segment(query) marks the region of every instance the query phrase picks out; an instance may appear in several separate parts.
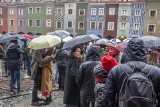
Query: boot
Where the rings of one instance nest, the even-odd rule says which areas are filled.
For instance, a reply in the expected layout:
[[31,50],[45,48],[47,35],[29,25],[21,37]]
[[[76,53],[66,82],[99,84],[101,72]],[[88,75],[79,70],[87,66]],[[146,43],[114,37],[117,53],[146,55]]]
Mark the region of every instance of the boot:
[[43,105],[49,105],[50,104],[49,99],[50,98],[46,98],[46,99],[43,103]]
[[32,101],[31,104],[31,106],[42,106],[42,104],[37,101]]
[[50,95],[48,99],[50,99],[47,101],[52,102],[52,96]]

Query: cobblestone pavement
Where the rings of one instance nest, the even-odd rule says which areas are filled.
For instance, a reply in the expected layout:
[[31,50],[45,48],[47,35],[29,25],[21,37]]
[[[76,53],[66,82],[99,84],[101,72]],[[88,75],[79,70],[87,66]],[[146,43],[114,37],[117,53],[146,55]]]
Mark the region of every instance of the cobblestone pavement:
[[[33,107],[30,105],[31,101],[31,94],[27,94],[29,95],[23,95],[18,97],[14,97],[6,99],[0,100],[0,107]],[[63,102],[63,92],[61,91],[53,91],[52,96],[53,101],[49,104],[51,105],[43,106],[44,107],[64,107]]]

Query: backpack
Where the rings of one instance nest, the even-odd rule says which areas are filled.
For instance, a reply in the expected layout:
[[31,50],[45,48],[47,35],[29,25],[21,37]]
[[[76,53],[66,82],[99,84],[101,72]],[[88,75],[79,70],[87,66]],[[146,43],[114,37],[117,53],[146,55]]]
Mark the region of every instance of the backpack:
[[123,68],[120,64],[120,66],[126,74],[127,75],[122,84],[119,95],[119,107],[156,107],[156,96],[153,84],[149,77],[148,77],[154,66],[148,65],[145,66],[142,70],[137,68],[136,67],[133,71],[127,64],[124,64]]

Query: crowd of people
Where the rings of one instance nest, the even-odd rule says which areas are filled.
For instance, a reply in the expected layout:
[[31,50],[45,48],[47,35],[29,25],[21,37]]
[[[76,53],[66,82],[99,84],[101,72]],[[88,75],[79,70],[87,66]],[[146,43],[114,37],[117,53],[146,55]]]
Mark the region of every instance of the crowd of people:
[[[145,47],[143,40],[136,38],[132,38],[129,42],[126,48],[121,52],[116,49],[112,47],[108,47],[104,45],[98,45],[98,46],[93,43],[76,45],[72,48],[68,50],[62,50],[63,43],[60,44],[53,48],[42,49],[38,50],[31,50],[27,48],[27,47],[23,49],[19,47],[16,41],[11,41],[6,47],[1,45],[0,50],[0,54],[6,52],[6,67],[9,71],[11,77],[10,82],[10,87],[11,97],[16,93],[13,90],[16,81],[17,84],[17,94],[20,94],[21,90],[20,85],[21,81],[20,78],[21,60],[21,55],[25,56],[27,69],[27,73],[34,82],[32,93],[32,98],[31,105],[36,106],[49,105],[52,101],[52,87],[53,81],[58,84],[58,90],[64,91],[64,96],[63,101],[66,107],[143,107],[141,106],[150,107],[160,107],[159,103],[160,99],[159,95],[160,91],[160,86],[159,82],[160,78],[159,53],[157,50],[152,50]],[[38,90],[42,93],[43,98],[38,98]],[[53,63],[55,63],[55,77],[53,77]],[[133,92],[134,89],[137,92]],[[42,103],[38,101],[44,101]],[[150,94],[152,95],[150,98]]]

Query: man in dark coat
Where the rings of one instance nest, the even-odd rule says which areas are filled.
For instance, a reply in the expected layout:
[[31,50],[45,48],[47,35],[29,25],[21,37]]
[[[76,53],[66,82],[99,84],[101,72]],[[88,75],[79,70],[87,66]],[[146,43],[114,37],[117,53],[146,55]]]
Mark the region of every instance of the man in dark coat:
[[77,80],[76,78],[77,83],[81,90],[80,93],[81,100],[80,98],[81,107],[90,107],[90,104],[94,107],[95,97],[94,90],[95,84],[95,80],[93,70],[96,65],[101,63],[100,60],[99,54],[99,50],[98,47],[92,47],[88,50],[87,57],[88,55],[87,61],[81,64],[79,71],[77,75]]
[[20,87],[21,83],[20,76],[21,60],[21,55],[19,54],[24,54],[24,52],[17,43],[18,42],[14,41],[16,43],[10,43],[10,45],[8,45],[6,53],[7,61],[7,67],[10,72],[11,77],[10,82],[10,94],[11,96],[15,95],[15,93],[13,89],[14,87],[15,82],[17,81],[17,94],[20,94],[21,90]]
[[[111,70],[108,77],[108,81],[106,82],[106,86],[103,92],[101,99],[101,105],[100,103],[98,107],[103,107],[101,106],[110,107],[119,107],[118,102],[119,95],[122,84],[125,79],[127,75],[121,68],[122,67],[124,67],[124,64],[120,64],[122,65],[118,65],[111,69]],[[126,61],[126,63],[129,67],[133,69],[135,68],[139,69],[143,69],[147,64],[146,63],[147,60],[146,55],[146,49],[143,41],[137,38],[130,40],[127,47],[126,48],[124,52]],[[157,66],[150,65],[150,67],[153,67],[152,71],[150,72],[148,76],[151,80],[153,84],[155,90],[156,96],[157,94],[158,106],[156,107],[160,107],[159,103],[160,101],[159,92],[160,94],[160,68],[156,67]],[[117,98],[116,100],[116,96],[117,94]]]
[[58,69],[59,74],[58,81],[59,86],[59,90],[64,90],[65,75],[66,68],[69,54],[67,50],[63,50],[61,49],[57,52],[56,57],[56,61]]

